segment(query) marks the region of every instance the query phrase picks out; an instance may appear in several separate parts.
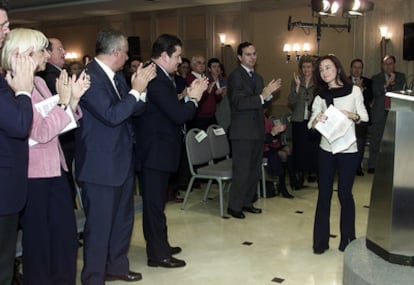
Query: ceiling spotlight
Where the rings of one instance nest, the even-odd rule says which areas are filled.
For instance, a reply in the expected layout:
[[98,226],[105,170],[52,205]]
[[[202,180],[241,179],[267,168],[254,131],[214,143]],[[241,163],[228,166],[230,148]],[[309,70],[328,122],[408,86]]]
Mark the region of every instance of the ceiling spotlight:
[[365,13],[374,9],[374,4],[372,1],[364,0],[345,0],[343,3],[343,15],[346,16],[361,16]]
[[338,2],[339,1],[325,0],[312,0],[311,2],[312,10],[318,14],[324,16],[331,16],[335,14],[338,10],[340,6]]

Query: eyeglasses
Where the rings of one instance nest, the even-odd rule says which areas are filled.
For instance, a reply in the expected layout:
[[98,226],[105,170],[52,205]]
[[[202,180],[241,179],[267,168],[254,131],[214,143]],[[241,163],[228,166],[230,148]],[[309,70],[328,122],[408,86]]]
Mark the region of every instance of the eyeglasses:
[[4,21],[6,22],[0,23],[0,29],[10,28],[8,27],[10,27],[10,23],[9,20]]

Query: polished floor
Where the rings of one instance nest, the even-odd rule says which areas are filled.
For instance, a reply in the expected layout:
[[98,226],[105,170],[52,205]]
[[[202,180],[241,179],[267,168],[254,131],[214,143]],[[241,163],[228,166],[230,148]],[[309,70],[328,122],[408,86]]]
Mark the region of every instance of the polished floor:
[[[145,245],[142,230],[142,214],[137,214],[129,253],[130,269],[143,273],[143,279],[135,284],[168,285],[236,285],[240,284],[247,285],[279,284],[288,285],[335,285],[342,284],[343,253],[338,250],[339,240],[339,203],[335,191],[332,200],[330,249],[321,255],[314,255],[312,251],[312,232],[317,193],[316,183],[307,183],[308,187],[303,190],[291,192],[295,195],[295,199],[285,199],[278,196],[273,198],[259,199],[255,205],[263,209],[263,213],[258,215],[247,213],[244,220],[219,218],[218,193],[212,190],[209,201],[201,203],[202,190],[194,190],[185,211],[180,209],[181,204],[171,202],[167,204],[166,214],[168,219],[169,238],[171,245],[183,247],[183,252],[176,256],[187,261],[187,267],[175,269],[153,268],[146,265]],[[372,179],[372,175],[366,173],[364,177],[357,177],[353,189],[356,206],[356,231],[357,237],[365,236]],[[82,265],[82,254],[81,249],[79,253],[78,272]],[[125,282],[111,281],[106,284],[126,284]]]

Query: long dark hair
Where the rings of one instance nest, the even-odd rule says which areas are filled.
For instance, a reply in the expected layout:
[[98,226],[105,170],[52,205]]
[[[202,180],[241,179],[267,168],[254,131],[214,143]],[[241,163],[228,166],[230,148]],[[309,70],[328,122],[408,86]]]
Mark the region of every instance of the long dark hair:
[[316,78],[315,90],[315,94],[319,94],[322,90],[330,89],[327,83],[323,80],[320,74],[319,68],[322,61],[327,59],[333,62],[337,70],[337,75],[335,80],[336,82],[339,86],[343,86],[348,84],[352,84],[350,80],[347,76],[341,63],[338,58],[334,55],[332,54],[327,54],[329,55],[322,56],[317,60],[314,71],[314,78]]

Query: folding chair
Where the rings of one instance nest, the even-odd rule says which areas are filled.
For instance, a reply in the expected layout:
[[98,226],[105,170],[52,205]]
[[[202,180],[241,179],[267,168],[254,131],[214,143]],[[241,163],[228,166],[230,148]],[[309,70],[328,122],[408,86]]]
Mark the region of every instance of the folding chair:
[[[227,182],[232,179],[232,173],[231,164],[227,163],[220,163],[214,164],[208,136],[205,132],[199,129],[191,129],[186,136],[186,148],[191,176],[190,182],[189,182],[181,209],[184,210],[193,186],[195,179],[200,179],[217,180],[219,191],[220,213],[221,217],[224,217],[224,190]],[[208,193],[209,186],[207,186],[203,201],[205,201]],[[194,167],[199,166],[197,169]]]

